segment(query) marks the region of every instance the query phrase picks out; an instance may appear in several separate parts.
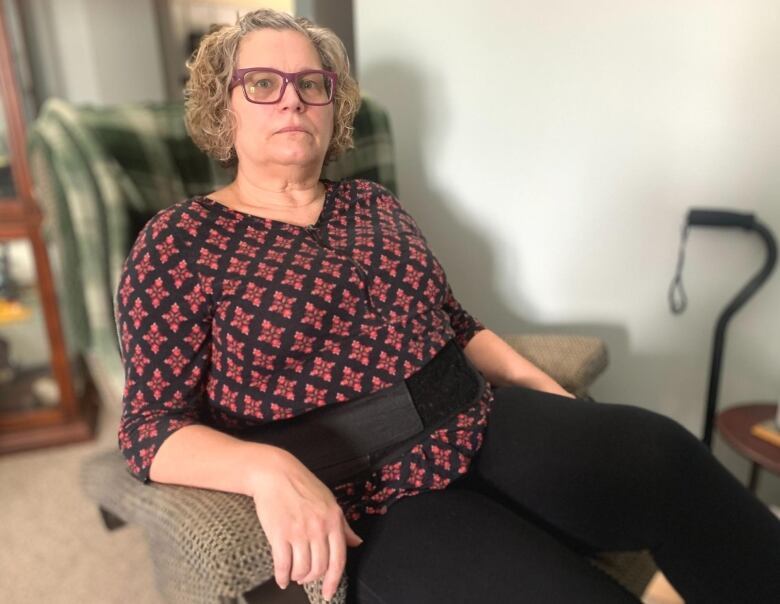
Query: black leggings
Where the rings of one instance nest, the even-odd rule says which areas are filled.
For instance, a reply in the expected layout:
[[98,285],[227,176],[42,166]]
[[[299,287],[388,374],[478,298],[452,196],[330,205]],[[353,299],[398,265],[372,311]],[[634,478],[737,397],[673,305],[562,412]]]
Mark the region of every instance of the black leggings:
[[357,548],[348,548],[348,601],[354,604],[493,603],[635,603],[640,601],[585,559],[584,554],[607,551],[650,549],[656,562],[688,604],[760,604],[780,601],[780,522],[718,462],[696,438],[673,420],[638,407],[576,400],[524,388],[497,389],[484,442],[468,473],[444,490],[403,498],[392,505],[384,516],[365,516],[351,526],[366,540]]

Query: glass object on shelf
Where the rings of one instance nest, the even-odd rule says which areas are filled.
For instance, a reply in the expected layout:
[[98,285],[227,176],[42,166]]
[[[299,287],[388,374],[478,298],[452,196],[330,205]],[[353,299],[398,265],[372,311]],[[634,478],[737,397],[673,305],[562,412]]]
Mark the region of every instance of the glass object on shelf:
[[32,257],[32,251],[29,240],[0,241],[0,415],[20,412],[35,411],[57,407],[60,401],[59,387],[51,369],[51,356],[44,315],[42,309]]

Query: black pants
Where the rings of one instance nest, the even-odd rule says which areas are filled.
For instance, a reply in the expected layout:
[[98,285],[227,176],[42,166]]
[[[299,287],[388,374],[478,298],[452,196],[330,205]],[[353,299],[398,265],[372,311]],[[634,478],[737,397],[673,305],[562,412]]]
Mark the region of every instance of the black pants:
[[348,548],[349,602],[362,604],[545,603],[635,603],[639,600],[586,560],[584,554],[602,551],[650,549],[658,565],[688,604],[768,604],[780,601],[780,522],[720,464],[696,438],[673,420],[637,407],[575,400],[524,388],[498,388],[484,442],[468,473],[444,490],[404,498],[392,505],[384,516],[365,516],[352,525],[365,542],[357,548]]

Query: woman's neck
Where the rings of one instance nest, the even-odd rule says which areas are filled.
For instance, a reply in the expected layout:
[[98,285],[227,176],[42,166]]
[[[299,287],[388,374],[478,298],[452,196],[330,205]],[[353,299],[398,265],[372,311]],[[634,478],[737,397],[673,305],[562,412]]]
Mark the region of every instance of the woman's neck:
[[315,222],[323,207],[325,192],[325,188],[318,178],[307,177],[299,179],[295,174],[274,178],[261,178],[256,175],[248,175],[242,172],[240,166],[235,180],[224,188],[214,193],[211,197],[222,203],[242,212],[295,224],[309,225]]
[[260,183],[243,181],[237,178],[227,187],[236,202],[247,208],[268,209],[280,211],[295,211],[310,206],[322,197],[324,188],[319,179],[309,182]]

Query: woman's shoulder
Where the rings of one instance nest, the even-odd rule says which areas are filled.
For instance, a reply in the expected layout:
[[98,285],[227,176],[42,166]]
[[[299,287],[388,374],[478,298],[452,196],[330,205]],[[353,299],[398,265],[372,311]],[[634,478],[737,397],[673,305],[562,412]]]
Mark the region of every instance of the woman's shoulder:
[[332,183],[339,197],[352,203],[363,203],[390,206],[398,205],[398,201],[394,193],[385,186],[380,183],[366,179],[355,178],[353,179],[345,179]]
[[202,197],[194,196],[179,201],[157,211],[145,222],[137,234],[133,248],[137,249],[155,245],[159,242],[165,240],[170,241],[174,240],[184,243],[187,247],[199,237],[207,229],[210,218],[207,208],[202,204]]
[[373,192],[378,194],[391,195],[393,194],[387,187],[380,183],[369,179],[361,178],[346,178],[335,182],[335,185],[346,190],[353,190],[365,192]]
[[170,231],[185,230],[191,230],[193,226],[198,225],[207,226],[212,219],[212,215],[206,202],[209,199],[199,194],[179,201],[157,211],[148,221],[143,230],[153,229],[152,230],[166,229]]

